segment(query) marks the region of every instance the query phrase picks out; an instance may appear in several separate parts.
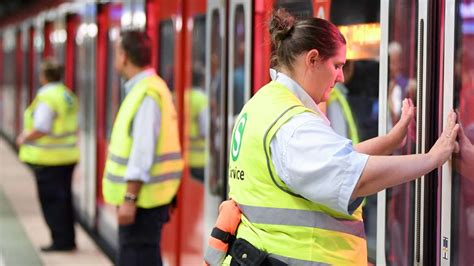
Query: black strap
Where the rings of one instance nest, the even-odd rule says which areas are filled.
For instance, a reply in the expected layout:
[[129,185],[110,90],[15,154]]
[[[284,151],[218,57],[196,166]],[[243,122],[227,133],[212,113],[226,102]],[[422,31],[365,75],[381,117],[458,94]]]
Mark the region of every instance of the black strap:
[[211,236],[222,241],[223,242],[228,244],[233,242],[235,240],[235,236],[216,227],[214,227],[211,233]]

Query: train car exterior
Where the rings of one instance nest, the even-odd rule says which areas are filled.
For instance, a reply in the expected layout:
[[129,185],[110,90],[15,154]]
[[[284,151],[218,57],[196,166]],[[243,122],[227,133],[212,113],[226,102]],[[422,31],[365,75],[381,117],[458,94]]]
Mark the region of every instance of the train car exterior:
[[[78,96],[80,103],[80,133],[81,160],[76,170],[73,183],[75,209],[82,224],[103,243],[111,256],[117,246],[117,226],[115,208],[104,203],[101,191],[101,181],[113,122],[124,93],[121,88],[123,81],[113,69],[114,44],[123,29],[135,28],[148,32],[153,44],[153,65],[172,91],[178,113],[180,136],[186,166],[177,202],[170,221],[164,228],[162,244],[164,262],[168,265],[202,265],[203,251],[216,218],[219,203],[226,198],[229,140],[235,120],[242,107],[259,88],[268,82],[272,48],[267,26],[272,10],[281,7],[301,18],[315,16],[332,21],[345,36],[347,43],[344,90],[360,141],[386,133],[398,122],[402,98],[411,98],[417,105],[416,124],[411,128],[405,144],[394,153],[402,154],[426,153],[442,131],[449,110],[456,109],[465,134],[459,138],[461,152],[441,168],[414,181],[385,190],[365,199],[364,215],[369,264],[409,265],[414,264],[439,265],[471,265],[474,261],[470,254],[474,238],[474,108],[474,20],[474,0],[417,1],[413,0],[292,0],[176,0],[126,0],[122,1],[90,1],[58,2],[43,10],[36,10],[24,18],[0,24],[0,131],[11,142],[21,130],[23,111],[32,100],[39,86],[37,75],[41,60],[52,55],[65,65],[65,82]],[[326,111],[335,128],[341,126],[333,113],[335,107],[330,104],[321,106]]]

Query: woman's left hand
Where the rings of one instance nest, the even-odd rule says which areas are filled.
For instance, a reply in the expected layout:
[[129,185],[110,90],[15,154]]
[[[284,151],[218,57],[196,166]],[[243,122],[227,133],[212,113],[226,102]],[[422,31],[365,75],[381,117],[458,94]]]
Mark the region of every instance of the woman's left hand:
[[410,98],[405,98],[402,103],[402,110],[400,119],[396,125],[392,129],[389,134],[391,134],[398,147],[404,146],[407,140],[407,131],[408,133],[408,137],[416,132],[416,126],[414,118],[415,118],[415,108],[413,103]]

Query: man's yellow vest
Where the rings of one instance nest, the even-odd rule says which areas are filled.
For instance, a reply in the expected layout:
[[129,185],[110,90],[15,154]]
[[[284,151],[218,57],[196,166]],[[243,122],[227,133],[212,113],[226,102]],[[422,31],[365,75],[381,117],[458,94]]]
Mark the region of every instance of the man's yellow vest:
[[188,153],[188,158],[189,166],[193,168],[204,168],[206,159],[205,154],[205,137],[200,135],[199,118],[200,113],[206,108],[208,103],[206,95],[200,90],[196,89],[189,89],[186,94],[187,95],[190,108],[189,112],[190,122],[189,135],[190,143]]
[[244,107],[237,120],[233,133],[229,161],[229,184],[230,190],[229,197],[236,201],[242,212],[241,222],[238,229],[236,237],[245,239],[258,248],[291,265],[319,265],[323,264],[346,265],[362,265],[367,263],[367,251],[361,206],[351,215],[340,213],[324,205],[312,202],[291,191],[275,172],[271,157],[270,142],[280,127],[296,115],[306,112],[313,112],[302,104],[291,91],[280,83],[271,82],[259,90],[256,94]]
[[40,102],[46,104],[55,114],[54,120],[50,132],[46,135],[35,140],[26,142],[20,147],[19,156],[21,161],[32,164],[48,166],[54,166],[71,164],[76,163],[79,159],[79,149],[77,145],[77,136],[78,124],[77,120],[78,104],[76,96],[62,84],[58,84],[39,92],[33,101],[24,113],[24,120],[23,131],[28,132],[34,129],[34,112],[37,106]]
[[343,112],[344,118],[348,128],[349,133],[348,137],[352,140],[353,144],[358,144],[360,141],[356,124],[354,119],[352,113],[350,106],[345,97],[338,87],[338,83],[333,89],[330,94],[327,104],[329,105],[335,101],[341,106]]
[[133,119],[145,96],[151,97],[155,100],[161,111],[161,130],[156,144],[153,164],[150,171],[150,181],[142,185],[138,197],[137,206],[143,208],[151,208],[168,204],[176,194],[178,189],[183,168],[183,162],[181,156],[176,111],[173,104],[171,95],[167,86],[158,76],[154,75],[143,79],[136,84],[125,98],[119,109],[113,128],[103,180],[103,194],[106,202],[115,205],[119,205],[123,203],[127,187],[124,177],[133,142],[131,134],[132,130]]

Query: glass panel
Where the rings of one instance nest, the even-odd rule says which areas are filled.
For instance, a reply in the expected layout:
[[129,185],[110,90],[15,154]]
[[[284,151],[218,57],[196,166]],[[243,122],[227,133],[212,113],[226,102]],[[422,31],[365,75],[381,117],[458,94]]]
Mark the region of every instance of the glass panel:
[[[244,104],[245,98],[245,40],[245,14],[243,5],[238,5],[235,12],[234,23],[234,52],[233,56],[234,62],[233,85],[233,94],[232,98],[233,104],[233,117],[237,117]],[[233,122],[231,122],[231,128],[233,128]]]
[[462,126],[464,134],[459,134],[459,142],[461,150],[458,156],[454,156],[454,161],[452,201],[451,265],[474,265],[474,259],[472,255],[474,243],[474,129],[474,84],[474,45],[474,0],[463,0],[461,1],[456,1],[457,8],[455,34],[455,53],[454,72],[454,105],[459,114],[459,121]]
[[[330,12],[330,21],[336,24],[345,37],[347,44],[346,63],[343,69],[345,81],[336,85],[327,104],[327,114],[332,126],[337,133],[352,140],[354,144],[378,136],[378,115],[379,109],[378,105],[379,89],[379,64],[378,60],[381,34],[379,14],[380,10],[380,1],[365,1],[356,5],[353,1],[345,0],[331,1]],[[376,252],[377,195],[367,197],[363,205],[363,215],[368,247],[368,261],[375,262]],[[346,104],[350,108],[343,108]],[[335,97],[339,94],[343,97]]]
[[204,182],[205,150],[205,145],[208,108],[208,98],[204,91],[205,85],[204,67],[205,65],[205,51],[206,23],[205,16],[199,16],[194,18],[193,22],[192,39],[192,73],[191,88],[186,91],[186,96],[189,108],[188,110],[189,124],[188,129],[189,143],[188,160],[192,177],[200,182]]
[[[390,130],[400,119],[402,102],[404,98],[411,98],[414,104],[416,104],[417,87],[416,88],[417,60],[417,33],[416,29],[417,21],[417,1],[401,0],[390,1],[390,18],[389,45],[388,49],[389,59],[388,99],[387,100],[388,106],[387,129]],[[386,259],[388,264],[393,265],[407,265],[412,264],[413,260],[414,224],[415,208],[415,181],[400,185],[387,190],[386,215]],[[416,145],[416,125],[410,125],[409,136],[404,146],[396,150],[393,154],[411,154],[415,153]]]
[[225,129],[224,110],[225,95],[222,87],[223,81],[223,67],[220,60],[225,56],[221,44],[223,40],[222,33],[220,29],[221,25],[221,20],[219,12],[216,10],[212,13],[211,24],[211,53],[210,57],[211,67],[209,96],[210,102],[210,121],[209,132],[210,136],[209,149],[209,191],[214,195],[221,195],[223,192],[224,172],[225,174],[224,157],[226,152],[224,146],[223,138]]
[[106,108],[106,118],[105,122],[106,136],[107,140],[110,140],[113,123],[120,104],[123,99],[124,95],[121,90],[121,80],[120,76],[113,66],[116,51],[116,47],[115,43],[119,34],[120,29],[117,27],[110,29],[108,33],[107,48],[107,63],[106,96],[106,100],[105,104]]
[[170,90],[173,91],[174,89],[174,53],[175,39],[173,22],[172,20],[168,20],[160,23],[159,30],[159,38],[160,42],[159,47],[159,74],[164,80],[167,84]]

